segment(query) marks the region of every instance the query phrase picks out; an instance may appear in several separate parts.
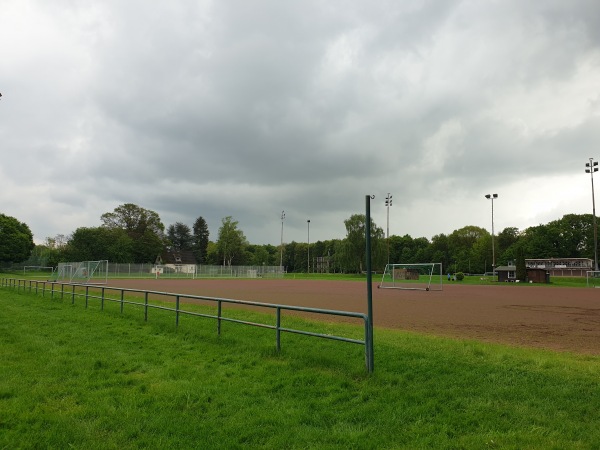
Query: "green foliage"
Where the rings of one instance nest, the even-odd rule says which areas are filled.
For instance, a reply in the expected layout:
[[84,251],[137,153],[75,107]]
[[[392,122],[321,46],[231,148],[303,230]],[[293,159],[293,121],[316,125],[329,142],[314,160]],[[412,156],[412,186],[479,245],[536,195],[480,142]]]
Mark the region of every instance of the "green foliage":
[[466,277],[465,276],[463,272],[457,272],[455,275],[457,281],[464,281],[462,280]]
[[191,250],[193,247],[193,240],[191,231],[190,227],[186,225],[181,222],[177,222],[171,225],[167,229],[167,238],[172,249],[178,251],[187,250]]
[[242,230],[238,229],[238,221],[233,220],[231,216],[228,216],[222,219],[222,224],[219,230],[218,240],[216,244],[219,255],[222,257],[223,265],[230,265],[234,264],[239,265],[244,265],[245,250],[248,244]]
[[[363,214],[356,214],[344,221],[347,234],[342,246],[342,252],[341,256],[344,269],[350,272],[361,272],[365,269],[366,241],[366,216]],[[371,217],[370,229],[371,231],[371,242],[373,263],[373,267],[383,267],[386,248],[383,229],[378,228]]]
[[106,213],[101,216],[102,226],[110,230],[122,230],[133,240],[133,245],[131,250],[133,262],[140,263],[153,263],[157,256],[161,254],[164,248],[165,241],[164,234],[164,226],[161,221],[159,215],[155,212],[130,203],[118,206],[112,213]]
[[516,271],[515,275],[518,280],[525,281],[527,278],[527,274],[526,263],[525,259],[524,250],[522,246],[518,246],[516,250]]
[[193,225],[192,245],[195,256],[198,263],[203,264],[207,263],[208,254],[209,234],[208,226],[204,218],[200,216],[196,220]]
[[27,224],[18,221],[16,218],[0,213],[0,264],[8,264],[16,262],[21,262],[27,260],[35,246],[33,240],[33,236]]
[[77,229],[70,238],[66,247],[63,252],[64,259],[70,261],[110,260],[112,262],[127,262],[131,261],[134,244],[133,240],[121,229],[110,229],[101,227],[91,228],[82,227]]
[[[365,373],[363,350],[360,346],[290,334],[282,336],[282,353],[276,353],[271,331],[226,323],[222,335],[217,338],[212,321],[195,317],[184,317],[175,333],[171,316],[157,311],[145,324],[142,311],[127,307],[121,316],[117,304],[100,311],[92,304],[88,310],[79,303],[0,291],[0,403],[2,407],[0,448],[198,448],[402,448],[598,448],[600,444],[600,387],[600,358],[524,349],[382,329],[375,329],[375,372],[371,377]],[[361,336],[362,327],[308,322],[290,317],[291,324],[316,332]],[[240,318],[270,320],[274,318],[240,310]]]

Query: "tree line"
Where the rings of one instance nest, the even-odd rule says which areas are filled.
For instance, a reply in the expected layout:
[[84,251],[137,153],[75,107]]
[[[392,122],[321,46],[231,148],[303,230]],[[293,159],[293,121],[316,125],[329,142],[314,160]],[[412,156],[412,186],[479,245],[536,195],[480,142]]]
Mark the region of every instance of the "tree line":
[[[191,226],[180,222],[165,227],[157,213],[129,202],[101,215],[101,224],[97,227],[80,227],[68,236],[60,235],[46,239],[44,245],[34,245],[28,226],[9,216],[0,215],[0,263],[21,262],[27,259],[27,264],[54,266],[61,262],[105,259],[117,263],[155,263],[164,250],[193,252],[198,264],[223,265],[283,266],[287,272],[324,272],[359,273],[365,270],[365,215],[356,213],[344,221],[346,237],[310,243],[293,241],[282,246],[250,244],[236,221],[230,216],[223,218],[215,239],[209,239],[208,225],[200,215]],[[449,234],[439,234],[430,238],[392,235],[387,239],[382,229],[371,220],[372,264],[373,270],[382,271],[386,263],[415,263],[442,262],[444,272],[484,273],[492,270],[494,255],[497,267],[525,258],[577,257],[594,259],[593,218],[591,214],[566,214],[561,219],[520,230],[515,227],[507,227],[493,237],[485,228],[469,225],[456,230]]]

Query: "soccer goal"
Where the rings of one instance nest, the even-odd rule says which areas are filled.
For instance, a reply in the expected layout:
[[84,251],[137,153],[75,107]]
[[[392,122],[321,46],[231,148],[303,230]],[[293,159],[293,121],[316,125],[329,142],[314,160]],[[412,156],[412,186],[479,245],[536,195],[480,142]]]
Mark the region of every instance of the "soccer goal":
[[420,263],[418,264],[387,264],[380,284],[377,288],[420,290],[431,291],[429,290],[441,291],[443,278],[442,271],[442,263]]
[[600,271],[587,271],[586,274],[586,283],[587,287],[600,288]]
[[26,277],[37,278],[42,278],[51,279],[53,275],[55,268],[51,266],[23,266],[23,273]]
[[101,260],[99,261],[88,261],[64,263],[59,263],[57,272],[56,281],[63,282],[89,284],[106,284],[108,275],[108,260]]

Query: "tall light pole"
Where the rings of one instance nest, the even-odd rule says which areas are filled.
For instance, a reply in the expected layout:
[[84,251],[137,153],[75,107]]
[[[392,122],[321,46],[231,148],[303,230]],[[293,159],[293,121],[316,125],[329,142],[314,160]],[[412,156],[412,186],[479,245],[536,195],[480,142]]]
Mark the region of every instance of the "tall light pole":
[[488,199],[491,199],[492,210],[492,259],[493,279],[495,276],[495,256],[494,235],[494,199],[498,198],[498,194],[488,194],[484,196]]
[[310,273],[310,219],[307,220],[308,235],[308,239],[307,256],[308,261],[307,262],[307,274]]
[[387,239],[386,237],[387,243],[387,262],[389,265],[390,261],[390,257],[389,236],[389,209],[392,205],[392,194],[391,196],[389,192],[385,200],[385,204],[387,208]]
[[283,268],[282,259],[283,261],[283,228],[285,216],[285,211],[282,211],[281,216],[281,235],[280,254],[280,267]]
[[593,173],[598,171],[598,162],[594,162],[593,158],[589,158],[589,163],[586,163],[586,173],[590,173],[591,179],[592,192],[593,212],[594,241],[594,270],[598,272],[598,268],[597,241],[597,228],[595,208],[594,186],[593,177]]

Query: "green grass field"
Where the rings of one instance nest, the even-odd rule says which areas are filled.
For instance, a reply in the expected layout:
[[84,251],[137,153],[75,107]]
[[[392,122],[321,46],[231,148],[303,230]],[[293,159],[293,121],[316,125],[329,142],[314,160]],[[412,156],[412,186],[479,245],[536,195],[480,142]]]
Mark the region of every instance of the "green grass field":
[[[351,281],[365,281],[366,275],[362,274],[321,273],[285,273],[283,279],[297,279]],[[581,287],[586,287],[586,277],[552,277],[549,284],[542,284],[536,283],[529,286]],[[448,281],[446,275],[442,274],[442,284],[457,284],[480,285],[499,284],[491,276],[477,275],[467,276],[461,281]],[[49,280],[53,276],[47,271],[7,271],[5,269],[4,276],[22,279]],[[382,273],[373,273],[372,277],[373,283],[380,283],[382,280]],[[183,274],[173,274],[163,276],[166,278],[183,278],[188,279],[190,276]],[[131,278],[126,275],[116,275],[111,273],[108,278]],[[501,283],[506,286],[525,285],[525,283]],[[426,281],[428,277],[423,276],[421,281]],[[147,278],[153,278],[153,274],[148,274]],[[434,283],[440,282],[435,277]]]
[[[153,311],[148,323],[143,321],[143,312],[131,306],[121,315],[117,304],[108,304],[102,312],[94,302],[87,309],[80,303],[0,289],[0,448],[114,449],[141,448],[374,448],[528,448],[600,448],[600,358],[438,338],[396,331],[375,329],[375,373],[369,376],[364,369],[364,350],[361,346],[296,335],[283,335],[281,354],[275,352],[273,331],[226,323],[223,335],[217,337],[215,321],[185,316],[175,330],[172,313]],[[290,318],[310,329],[344,335],[361,335],[360,327],[308,322]],[[259,314],[239,311],[252,319]]]

